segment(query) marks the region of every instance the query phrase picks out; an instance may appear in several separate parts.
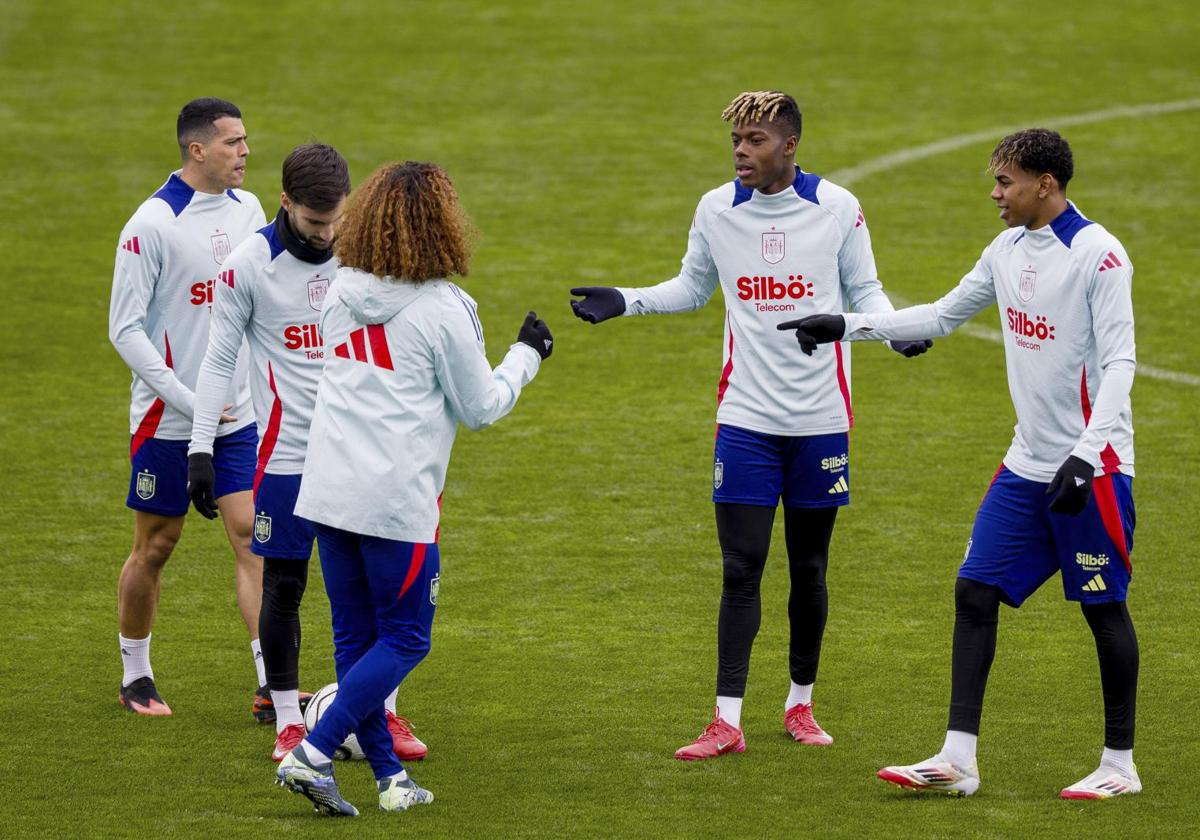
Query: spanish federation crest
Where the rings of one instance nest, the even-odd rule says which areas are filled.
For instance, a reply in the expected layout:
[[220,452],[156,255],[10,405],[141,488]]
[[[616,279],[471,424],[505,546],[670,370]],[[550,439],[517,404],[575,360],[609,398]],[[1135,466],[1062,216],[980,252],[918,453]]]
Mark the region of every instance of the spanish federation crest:
[[156,489],[156,476],[148,471],[144,470],[138,473],[136,477],[135,492],[140,499],[147,500],[151,499],[155,495]]
[[329,285],[330,280],[319,276],[307,282],[309,307],[318,312],[322,310],[324,301]]
[[435,606],[437,605],[440,586],[440,573],[433,577],[430,583],[429,599],[431,604]]
[[716,460],[714,466],[714,474],[713,481],[714,489],[719,489],[723,483],[723,471],[724,465],[720,460]]
[[1021,271],[1018,291],[1019,297],[1022,302],[1029,302],[1034,296],[1036,289],[1036,283],[1037,275],[1035,270],[1031,268]]
[[762,257],[769,264],[776,264],[783,260],[785,253],[785,233],[772,231],[762,233]]
[[255,539],[261,543],[265,543],[270,540],[272,528],[272,518],[264,513],[258,513],[255,518],[255,525],[254,529]]
[[230,240],[228,234],[219,232],[211,236],[212,251],[215,262],[220,266],[232,251]]

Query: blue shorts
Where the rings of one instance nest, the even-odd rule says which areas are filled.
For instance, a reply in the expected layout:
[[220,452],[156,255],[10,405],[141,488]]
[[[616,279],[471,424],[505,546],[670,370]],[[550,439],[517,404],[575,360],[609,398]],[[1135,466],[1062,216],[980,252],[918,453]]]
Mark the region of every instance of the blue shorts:
[[308,561],[311,556],[315,534],[313,523],[294,514],[294,510],[302,475],[278,475],[264,473],[254,495],[255,518],[252,542],[252,552],[258,556]]
[[723,425],[718,427],[714,454],[713,501],[774,507],[782,500],[785,507],[812,508],[843,506],[849,504],[848,432],[807,436],[776,436]]
[[[126,505],[131,509],[164,516],[183,516],[188,512],[190,501],[187,491],[187,453],[189,442],[185,440],[166,440],[134,436],[131,440],[131,476]],[[256,465],[257,433],[255,425],[251,424],[242,429],[214,440],[213,462],[215,475],[214,497],[218,499],[229,494],[251,489]]]
[[1130,559],[1135,521],[1131,477],[1119,473],[1095,478],[1092,496],[1085,510],[1075,517],[1049,511],[1048,484],[1023,479],[1001,466],[981,503],[959,576],[1001,588],[1005,601],[1016,608],[1057,571],[1061,571],[1065,599],[1087,603],[1124,602],[1132,571]]

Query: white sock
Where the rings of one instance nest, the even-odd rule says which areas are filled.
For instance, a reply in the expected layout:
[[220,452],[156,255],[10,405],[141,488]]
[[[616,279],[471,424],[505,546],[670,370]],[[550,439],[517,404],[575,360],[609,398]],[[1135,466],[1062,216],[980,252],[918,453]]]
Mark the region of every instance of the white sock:
[[938,755],[944,760],[964,769],[970,768],[976,765],[976,755],[977,735],[955,730],[948,730],[942,750]]
[[398,685],[388,696],[385,701],[385,709],[393,714],[397,714],[396,709],[398,690]]
[[726,697],[718,696],[716,702],[719,717],[736,728],[740,728],[740,717],[743,700],[743,698]]
[[127,686],[136,680],[145,677],[153,678],[153,673],[150,663],[149,653],[152,634],[143,639],[129,639],[118,633],[119,643],[124,672],[122,682],[123,687]]
[[785,704],[785,711],[789,710],[797,704],[811,704],[812,698],[813,684],[804,685],[800,685],[792,681],[791,686],[787,700]]
[[1118,769],[1125,773],[1131,775],[1135,772],[1133,758],[1133,753],[1132,749],[1126,750],[1115,750],[1105,747],[1102,754],[1101,764],[1110,766]]
[[303,717],[300,711],[299,702],[299,690],[278,691],[272,690],[271,695],[276,713],[276,728],[277,734],[281,733],[286,726],[294,724],[303,724]]
[[304,747],[304,752],[307,756],[314,764],[319,765],[330,763],[332,759],[319,750],[306,738],[302,741],[300,746]]
[[259,687],[265,686],[267,683],[260,642],[258,639],[253,639],[250,644],[253,655],[257,676]]

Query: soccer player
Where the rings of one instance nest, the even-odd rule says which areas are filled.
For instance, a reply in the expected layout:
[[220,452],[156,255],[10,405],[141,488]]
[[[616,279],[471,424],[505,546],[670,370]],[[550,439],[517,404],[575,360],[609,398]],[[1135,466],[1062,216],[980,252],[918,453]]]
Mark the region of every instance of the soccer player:
[[[259,429],[259,457],[254,479],[255,524],[252,547],[263,560],[263,595],[259,626],[269,697],[256,697],[255,716],[264,722],[275,720],[277,738],[271,758],[279,762],[305,735],[299,688],[300,602],[305,589],[314,536],[311,523],[293,515],[314,404],[325,357],[318,319],[327,290],[338,268],[332,245],[350,187],[349,166],[337,150],[324,144],[308,144],[295,148],[283,162],[281,206],[274,221],[243,242],[226,261],[215,294],[208,349],[199,373],[192,438],[189,450],[189,491],[200,514],[215,518],[213,445],[221,410],[245,336],[250,350],[252,396]],[[408,760],[422,759],[428,751],[395,710],[395,692],[387,700],[388,722],[397,755]]]
[[[186,103],[177,119],[177,138],[183,165],[134,214],[123,229],[117,249],[109,316],[109,339],[133,373],[130,417],[132,466],[127,505],[135,511],[133,548],[121,571],[118,590],[119,644],[124,670],[119,699],[124,708],[142,715],[167,716],[172,712],[157,691],[150,662],[150,638],[159,597],[161,572],[181,534],[187,509],[187,442],[191,433],[195,382],[207,343],[213,292],[223,262],[235,247],[266,221],[256,196],[241,189],[249,147],[240,112],[232,103],[212,97]],[[261,561],[250,550],[255,439],[254,420],[244,367],[232,381],[213,454],[219,476],[214,493],[235,558],[237,602],[251,639],[260,689],[264,682],[257,632],[262,573]]]
[[[794,165],[802,117],[794,98],[775,90],[740,93],[721,115],[730,122],[735,180],[704,194],[696,210],[679,276],[649,288],[581,287],[570,291],[584,298],[571,304],[576,315],[591,324],[621,315],[686,312],[703,307],[720,284],[726,303],[724,364],[719,383],[713,484],[716,522],[724,569],[718,624],[717,695],[715,717],[697,740],[675,752],[679,760],[699,760],[746,749],[740,719],[753,641],[760,625],[760,585],[777,507],[782,497],[791,583],[789,603],[791,684],[784,705],[784,727],[800,744],[827,745],[833,740],[813,719],[812,695],[828,608],[825,582],[829,543],[838,507],[849,503],[848,429],[852,426],[849,353],[802,361],[772,327],[779,312],[893,311],[878,279],[865,218],[853,194]],[[924,353],[930,344],[922,341],[892,347],[908,357]]]
[[334,815],[358,814],[339,794],[330,758],[353,731],[376,776],[381,809],[398,812],[434,798],[410,778],[392,750],[383,708],[383,700],[428,653],[440,582],[440,560],[437,539],[441,494],[458,423],[477,430],[506,416],[553,347],[548,327],[530,312],[501,364],[493,370],[488,363],[474,301],[447,278],[469,272],[468,223],[447,174],[434,164],[408,162],[381,167],[351,198],[336,250],[341,265],[321,315],[320,327],[329,351],[319,388],[295,514],[315,523],[322,571],[331,606],[339,693],[314,730],[283,759],[276,773],[279,783],[308,797],[320,811]]
[[806,354],[820,342],[872,339],[903,340],[945,336],[992,302],[999,304],[1009,386],[1017,417],[1014,439],[980,506],[956,584],[949,725],[942,751],[922,763],[882,768],[878,777],[906,788],[969,796],[979,787],[976,746],[986,681],[995,652],[999,604],[1017,607],[1059,570],[1066,599],[1079,602],[1098,651],[1105,716],[1104,747],[1098,769],[1060,792],[1066,799],[1095,799],[1140,792],[1141,785],[1132,757],[1139,650],[1125,598],[1132,571],[1134,454],[1130,394],[1136,366],[1131,295],[1132,264],[1120,242],[1102,226],[1084,217],[1065,196],[1074,166],[1068,142],[1053,131],[1031,128],[1003,138],[993,152],[990,164],[996,180],[991,195],[1007,228],[987,246],[973,269],[939,301],[886,314],[821,315],[778,324],[779,329],[793,329]]

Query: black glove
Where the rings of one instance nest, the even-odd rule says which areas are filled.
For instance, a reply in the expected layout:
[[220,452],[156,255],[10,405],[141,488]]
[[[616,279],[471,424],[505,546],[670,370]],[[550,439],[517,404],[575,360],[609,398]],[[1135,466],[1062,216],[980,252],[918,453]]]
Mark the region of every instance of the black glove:
[[800,319],[779,323],[776,328],[781,331],[795,330],[797,339],[803,352],[810,357],[818,344],[840,341],[845,334],[845,318],[841,315],[811,315]]
[[1046,490],[1046,495],[1052,496],[1049,506],[1051,511],[1076,516],[1086,508],[1091,495],[1094,472],[1094,468],[1081,458],[1071,455],[1060,467]]
[[211,520],[217,518],[218,514],[213,494],[215,481],[215,474],[213,466],[213,456],[209,453],[195,453],[188,456],[187,482],[187,490],[192,503],[197,511],[203,516]]
[[527,314],[524,322],[519,331],[517,341],[526,344],[536,350],[543,361],[552,354],[553,338],[551,333],[544,321],[538,319],[535,312],[531,311]]
[[933,345],[933,341],[928,339],[915,341],[891,341],[891,349],[907,358],[912,358],[920,355],[928,351]]
[[583,320],[594,324],[624,314],[626,307],[624,297],[616,288],[608,287],[578,287],[570,289],[570,294],[584,296],[582,301],[571,300],[571,307],[575,315]]

